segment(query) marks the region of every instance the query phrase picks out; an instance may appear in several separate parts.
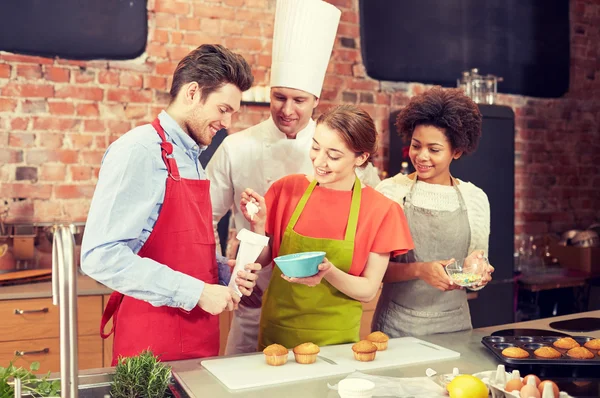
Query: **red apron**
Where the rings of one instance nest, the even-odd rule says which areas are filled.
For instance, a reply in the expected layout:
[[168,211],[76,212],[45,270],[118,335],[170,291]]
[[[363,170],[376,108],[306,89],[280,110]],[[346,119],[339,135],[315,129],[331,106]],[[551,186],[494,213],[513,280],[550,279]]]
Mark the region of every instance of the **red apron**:
[[[218,284],[218,271],[215,254],[215,242],[212,223],[212,209],[209,191],[210,181],[185,179],[180,177],[176,161],[171,155],[173,150],[172,144],[166,141],[165,133],[157,118],[152,124],[162,140],[161,146],[162,156],[168,171],[164,201],[159,216],[149,237],[139,252],[138,256],[152,259],[169,267],[210,284]],[[167,306],[156,307],[146,302],[115,292],[111,296],[101,320],[101,337],[106,338],[114,332],[113,354],[112,365],[116,365],[119,356],[134,356],[149,348],[164,361],[209,357],[218,355],[219,347],[219,319],[196,306],[191,312]],[[105,324],[113,317],[113,328],[108,334],[104,333]]]

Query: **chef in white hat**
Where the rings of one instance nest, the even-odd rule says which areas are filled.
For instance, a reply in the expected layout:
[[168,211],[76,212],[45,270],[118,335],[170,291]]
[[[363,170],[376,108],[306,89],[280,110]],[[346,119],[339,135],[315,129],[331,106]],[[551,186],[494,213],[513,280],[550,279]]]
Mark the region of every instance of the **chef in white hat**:
[[[239,207],[242,192],[248,187],[263,196],[274,181],[290,174],[303,173],[310,174],[314,171],[309,155],[316,123],[312,119],[313,111],[318,104],[325,75],[331,54],[341,13],[336,7],[321,0],[277,0],[272,53],[270,107],[271,117],[259,124],[226,137],[207,165],[207,172],[211,185],[211,196],[214,227],[233,205],[235,229],[250,228]],[[239,309],[235,312],[227,342],[226,355],[256,351],[261,307],[261,293],[268,286],[272,267],[265,267],[260,273],[253,297],[240,303]],[[374,186],[380,182],[376,169],[371,166],[366,169],[360,169],[360,177],[365,184]]]

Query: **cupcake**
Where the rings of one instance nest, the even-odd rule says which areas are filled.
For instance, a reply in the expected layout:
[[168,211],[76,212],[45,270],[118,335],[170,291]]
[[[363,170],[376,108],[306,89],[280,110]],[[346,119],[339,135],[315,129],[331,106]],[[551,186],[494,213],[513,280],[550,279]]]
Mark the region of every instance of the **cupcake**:
[[574,347],[567,352],[567,356],[578,359],[590,359],[594,358],[594,354],[586,348],[584,347]]
[[555,341],[554,341],[553,345],[558,348],[565,349],[570,349],[581,346],[580,345],[580,344],[572,338],[570,337],[564,337],[566,338],[561,338]]
[[519,347],[507,347],[509,348],[505,348],[502,352],[502,355],[509,358],[516,358],[520,359],[529,357],[529,353],[525,350]]
[[373,343],[367,340],[361,340],[353,345],[352,348],[354,354],[354,358],[359,361],[366,362],[374,360],[376,355],[377,350],[377,346]]
[[539,348],[534,351],[534,354],[538,357],[542,358],[553,359],[560,358],[561,356],[560,352],[553,348],[551,347],[545,346]]
[[320,351],[320,347],[311,342],[306,342],[308,343],[303,343],[295,347],[293,350],[296,362],[302,364],[311,364],[316,362],[317,355]]
[[378,351],[382,351],[387,349],[389,338],[386,334],[380,331],[376,331],[366,336],[366,340],[370,341],[371,342],[376,346]]
[[273,366],[278,366],[282,365],[286,363],[288,359],[288,350],[284,346],[277,344],[272,344],[268,346],[263,350],[267,364]]
[[600,339],[592,339],[594,340],[590,340],[585,343],[584,346],[585,347],[589,349],[596,350],[600,350]]

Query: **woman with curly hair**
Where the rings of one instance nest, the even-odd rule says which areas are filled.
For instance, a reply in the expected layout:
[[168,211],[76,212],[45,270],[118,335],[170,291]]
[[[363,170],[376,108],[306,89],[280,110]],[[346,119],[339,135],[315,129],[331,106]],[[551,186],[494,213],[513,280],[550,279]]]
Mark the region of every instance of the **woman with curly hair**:
[[[396,125],[401,136],[410,143],[409,157],[417,172],[407,176],[400,174],[381,182],[376,189],[403,206],[415,246],[414,250],[391,260],[383,280],[384,285],[373,320],[372,330],[380,330],[393,337],[410,335],[417,336],[458,331],[472,328],[465,290],[452,282],[443,267],[456,260],[479,260],[487,254],[490,222],[489,202],[485,193],[473,184],[453,177],[450,171],[451,162],[475,151],[481,134],[482,116],[476,104],[459,89],[444,89],[436,87],[414,97],[398,115]],[[480,289],[491,280],[492,266],[484,265],[482,282],[474,290]]]

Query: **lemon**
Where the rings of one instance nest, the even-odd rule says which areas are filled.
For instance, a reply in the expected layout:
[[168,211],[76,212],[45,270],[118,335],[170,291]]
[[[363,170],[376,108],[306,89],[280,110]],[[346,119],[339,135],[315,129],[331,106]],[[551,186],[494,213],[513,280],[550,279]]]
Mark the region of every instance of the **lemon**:
[[488,387],[478,378],[471,375],[458,375],[447,385],[447,389],[451,398],[488,398]]

